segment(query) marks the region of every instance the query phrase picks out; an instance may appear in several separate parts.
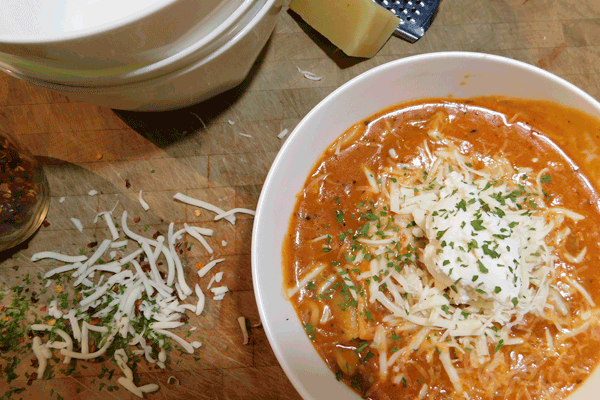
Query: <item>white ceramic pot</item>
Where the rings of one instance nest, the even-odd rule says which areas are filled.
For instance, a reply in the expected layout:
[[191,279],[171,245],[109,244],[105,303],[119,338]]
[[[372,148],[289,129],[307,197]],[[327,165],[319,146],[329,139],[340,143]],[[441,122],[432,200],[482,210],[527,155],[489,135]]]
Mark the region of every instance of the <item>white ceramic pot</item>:
[[[274,27],[277,17],[283,6],[282,0],[265,0],[252,17],[240,26],[236,35],[214,51],[197,59],[192,58],[192,62],[179,69],[169,72],[170,63],[151,71],[150,79],[128,83],[103,86],[85,86],[63,85],[18,74],[13,71],[8,73],[18,78],[48,89],[63,93],[72,98],[111,108],[128,110],[153,111],[179,108],[194,104],[234,87],[243,81],[269,37]],[[146,70],[142,69],[142,75]]]
[[227,30],[229,20],[244,3],[251,3],[256,0],[130,0],[125,2],[118,0],[61,0],[41,2],[37,0],[0,0],[0,60],[4,67],[23,74],[43,79],[54,74],[61,76],[79,76],[88,72],[105,75],[118,73],[125,69],[133,69],[159,61],[183,51],[221,26]]
[[[253,229],[252,246],[252,273],[255,293],[262,322],[272,348],[286,374],[304,399],[324,400],[337,399],[357,399],[361,398],[336,379],[311,344],[292,305],[286,298],[283,291],[282,258],[283,240],[299,193],[315,162],[330,144],[352,125],[391,105],[421,98],[454,96],[460,98],[488,95],[502,95],[528,99],[549,100],[600,118],[600,104],[590,96],[570,83],[537,67],[502,57],[475,53],[448,52],[421,55],[398,60],[373,69],[355,78],[338,89],[317,105],[295,128],[278,154],[267,177],[259,200]],[[568,400],[590,400],[598,398],[600,390],[600,374],[597,370]]]

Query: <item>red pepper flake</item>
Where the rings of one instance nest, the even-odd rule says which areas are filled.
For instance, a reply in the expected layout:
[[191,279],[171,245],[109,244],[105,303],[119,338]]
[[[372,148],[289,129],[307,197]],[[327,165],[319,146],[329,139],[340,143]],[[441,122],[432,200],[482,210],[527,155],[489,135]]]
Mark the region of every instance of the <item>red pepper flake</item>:
[[26,384],[28,385],[26,386],[31,386],[33,382],[33,381],[37,379],[37,372],[34,372],[30,374]]
[[38,364],[38,359],[36,357],[32,357],[30,360],[31,364],[31,367],[36,368],[38,367],[39,363]]
[[100,322],[100,318],[96,317],[90,319],[90,325],[96,326],[94,325],[96,325]]
[[43,307],[40,307],[39,311],[44,312],[45,312],[47,311],[47,307],[45,306],[41,306]]
[[139,299],[137,300],[136,300],[135,304],[135,308],[134,313],[135,311],[135,316],[138,316],[139,314],[139,308],[141,304],[142,300],[143,299]]
[[26,340],[24,338],[20,337],[18,338],[19,342],[23,342]]
[[5,305],[0,305],[0,312],[3,312],[5,309],[6,308]]
[[182,243],[177,243],[175,247],[176,252],[180,253],[178,254],[183,254],[183,247]]
[[98,242],[96,241],[92,242],[91,242],[87,244],[88,249],[89,248],[93,248],[97,246],[98,244]]
[[45,218],[44,221],[42,223],[43,227],[49,227],[51,225]]
[[127,179],[125,179],[125,186],[128,190],[131,186],[131,184],[129,180]]
[[151,269],[150,264],[146,263],[141,266],[142,271],[145,272],[149,272]]
[[135,217],[133,220],[134,223],[139,223],[141,220],[141,218],[139,217]]
[[160,235],[161,237],[161,233],[158,231],[157,231],[153,234],[152,238],[156,240]]
[[184,323],[189,320],[189,316],[186,314],[181,314],[181,318],[180,316],[179,322]]

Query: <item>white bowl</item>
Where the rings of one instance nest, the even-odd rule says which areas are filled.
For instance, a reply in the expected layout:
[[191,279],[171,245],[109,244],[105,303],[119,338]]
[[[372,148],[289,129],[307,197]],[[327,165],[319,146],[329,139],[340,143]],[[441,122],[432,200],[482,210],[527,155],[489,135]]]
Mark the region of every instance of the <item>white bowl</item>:
[[[288,138],[276,158],[266,179],[258,204],[252,239],[252,270],[255,294],[262,322],[271,345],[284,371],[304,399],[360,399],[357,395],[343,384],[338,382],[315,350],[307,337],[294,309],[283,293],[282,260],[283,240],[296,202],[296,198],[313,166],[324,150],[351,125],[389,106],[414,99],[453,95],[456,99],[485,95],[502,95],[527,99],[550,100],[568,107],[575,108],[600,119],[600,103],[575,86],[543,70],[524,63],[501,57],[476,53],[447,52],[421,55],[398,60],[373,69],[355,78],[338,89],[321,102],[302,120]],[[600,391],[600,372],[596,371],[568,400],[597,399]]]
[[84,86],[62,85],[18,74],[13,71],[7,71],[13,76],[33,84],[62,93],[72,98],[115,109],[146,111],[155,111],[179,108],[194,104],[234,87],[244,80],[275,26],[277,16],[283,6],[282,0],[264,0],[264,2],[249,21],[245,22],[234,37],[213,52],[201,57],[185,67],[141,81],[107,86]]
[[128,1],[108,0],[61,0],[55,1],[25,0],[0,0],[0,61],[22,74],[41,74],[47,76],[54,74],[61,76],[83,76],[87,73],[108,75],[118,73],[127,68],[138,68],[176,54],[200,41],[221,26],[226,29],[235,12],[245,3],[251,3],[256,0],[132,0]]

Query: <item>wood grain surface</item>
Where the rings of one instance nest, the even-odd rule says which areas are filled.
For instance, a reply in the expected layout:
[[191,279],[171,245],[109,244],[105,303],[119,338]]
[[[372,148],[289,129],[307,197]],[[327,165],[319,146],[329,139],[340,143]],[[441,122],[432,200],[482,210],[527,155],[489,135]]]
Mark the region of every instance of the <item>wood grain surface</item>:
[[[0,74],[0,128],[11,134],[41,159],[50,184],[52,199],[47,222],[31,240],[11,251],[0,254],[0,288],[21,285],[24,274],[29,273],[35,286],[35,275],[48,269],[50,264],[29,262],[32,253],[50,249],[75,254],[94,238],[108,235],[104,224],[92,222],[97,212],[109,209],[119,200],[116,215],[127,209],[132,218],[140,218],[134,229],[149,236],[156,231],[165,234],[169,222],[188,222],[215,229],[215,236],[209,240],[217,255],[227,259],[218,269],[225,272],[224,282],[231,290],[220,303],[208,300],[203,315],[190,318],[190,326],[198,326],[190,338],[205,343],[194,356],[173,354],[166,371],[141,363],[138,369],[142,383],[159,383],[162,388],[148,399],[296,399],[300,398],[280,368],[261,327],[252,289],[250,254],[252,217],[241,217],[235,225],[212,221],[213,214],[171,200],[176,191],[214,203],[224,209],[236,207],[254,208],[269,167],[284,141],[276,137],[284,129],[291,130],[318,102],[346,81],[379,64],[416,54],[449,50],[475,51],[501,55],[521,60],[555,73],[600,99],[600,0],[443,0],[437,17],[426,35],[414,45],[392,37],[374,59],[349,59],[293,14],[283,10],[274,32],[246,80],[239,87],[200,104],[180,110],[157,113],[144,113],[112,110],[80,102]],[[26,383],[25,373],[34,371],[27,353],[17,370],[21,377],[10,383],[0,382],[0,396],[11,388],[22,387],[26,390],[12,398],[118,399],[135,397],[125,390],[106,390],[117,381],[99,377],[101,364],[93,362],[77,362],[77,374],[68,375],[55,368],[53,378]],[[200,246],[187,247],[184,256],[189,273],[188,283],[206,286],[212,273],[199,280],[194,265],[210,258]],[[251,324],[249,345],[243,345],[237,318],[244,315]],[[297,67],[323,77],[321,81],[306,80]],[[136,198],[140,189],[151,208],[145,213]],[[84,229],[80,234],[69,218],[81,219]],[[166,383],[170,375],[178,378],[179,383]],[[88,191],[96,190],[99,194],[90,198]]]

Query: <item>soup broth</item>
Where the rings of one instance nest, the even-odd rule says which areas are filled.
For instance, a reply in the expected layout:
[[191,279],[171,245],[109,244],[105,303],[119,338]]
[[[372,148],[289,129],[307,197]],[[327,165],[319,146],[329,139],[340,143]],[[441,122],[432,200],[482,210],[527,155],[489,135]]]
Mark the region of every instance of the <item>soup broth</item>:
[[318,160],[299,195],[283,248],[285,289],[315,347],[335,375],[362,396],[371,399],[510,399],[565,398],[590,374],[600,358],[600,328],[598,324],[600,291],[598,275],[600,211],[596,189],[600,122],[578,112],[551,103],[492,97],[463,100],[434,98],[394,106],[352,126],[332,144]]

